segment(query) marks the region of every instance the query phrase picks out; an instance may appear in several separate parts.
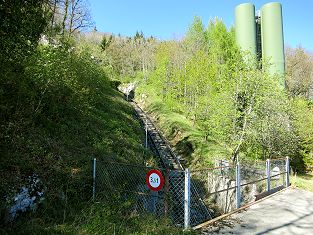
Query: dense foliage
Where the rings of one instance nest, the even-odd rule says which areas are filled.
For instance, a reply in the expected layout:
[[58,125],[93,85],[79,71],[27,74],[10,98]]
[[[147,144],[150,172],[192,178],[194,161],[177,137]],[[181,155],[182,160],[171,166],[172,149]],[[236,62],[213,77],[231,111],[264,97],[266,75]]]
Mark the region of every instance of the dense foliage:
[[[104,37],[106,55],[113,58],[119,56],[126,59],[112,59],[112,67],[119,71],[118,66],[123,67],[123,73],[118,73],[122,82],[134,81],[138,83],[137,94],[137,100],[145,105],[147,110],[158,119],[165,132],[190,164],[201,166],[212,163],[213,159],[220,158],[226,158],[234,160],[238,158],[261,159],[287,157],[291,157],[295,171],[303,171],[308,166],[312,164],[311,125],[312,121],[310,104],[312,63],[311,56],[302,49],[297,50],[287,49],[287,91],[279,88],[278,77],[267,75],[265,62],[262,66],[250,55],[239,52],[235,42],[234,29],[228,30],[220,19],[211,20],[206,28],[202,24],[201,19],[196,17],[187,32],[184,38],[178,41],[150,41],[141,36],[141,41],[146,43],[138,43],[138,35],[132,39],[117,37]],[[139,66],[149,60],[149,67]],[[127,65],[122,63],[126,61],[134,61]],[[116,48],[115,43],[124,45]],[[133,56],[124,57],[123,53]]]
[[152,72],[147,85],[153,86],[168,108],[175,112],[181,113],[193,121],[194,125],[202,131],[204,141],[214,141],[219,150],[200,157],[199,160],[216,155],[228,158],[246,157],[251,158],[268,158],[288,156],[294,156],[294,149],[289,147],[294,138],[292,130],[288,126],[290,122],[288,111],[288,102],[286,97],[275,82],[275,78],[271,77],[262,70],[258,70],[253,58],[249,61],[244,61],[236,47],[232,30],[228,32],[223,23],[219,20],[211,21],[207,29],[204,29],[200,20],[196,19],[182,42],[176,43],[177,49],[166,43],[161,44],[157,53],[157,61],[156,70]]
[[[142,32],[137,32],[134,37],[127,37],[102,34],[95,31],[88,34],[77,33],[78,29],[91,26],[88,11],[81,11],[84,1],[76,0],[52,1],[0,1],[0,64],[1,68],[0,83],[0,161],[1,233],[66,234],[99,234],[103,233],[138,234],[152,233],[179,234],[180,229],[170,228],[166,219],[159,225],[154,217],[129,214],[129,205],[103,201],[98,205],[90,202],[91,190],[91,157],[131,163],[143,164],[149,154],[143,147],[143,133],[137,120],[133,118],[133,111],[116,88],[119,83],[133,82],[137,84],[136,99],[156,119],[177,149],[185,158],[188,163],[198,168],[212,164],[214,158],[227,158],[233,160],[240,158],[261,159],[291,156],[294,169],[301,172],[313,164],[313,113],[311,101],[312,97],[312,55],[301,48],[287,50],[287,90],[281,90],[276,78],[266,73],[250,55],[239,52],[234,39],[234,31],[227,29],[221,20],[215,19],[205,28],[199,18],[195,19],[183,39],[176,41],[159,41],[152,37],[146,38]],[[14,197],[27,182],[27,176],[37,174],[44,184],[45,199],[36,212],[29,212],[13,223],[9,223],[8,209],[14,202]],[[71,24],[72,20],[81,18],[85,24]]]
[[[179,233],[179,229],[171,228],[166,220],[159,227],[154,217],[147,217],[147,221],[141,219],[138,214],[129,215],[129,205],[119,205],[118,201],[109,203],[105,201],[98,205],[91,202],[92,192],[92,158],[111,160],[142,165],[149,155],[143,147],[143,134],[139,122],[134,117],[134,111],[116,89],[116,85],[109,80],[105,67],[100,66],[87,45],[66,36],[59,35],[40,41],[41,34],[50,27],[51,14],[43,14],[42,9],[50,9],[46,2],[32,1],[24,1],[16,5],[6,0],[0,9],[6,11],[5,20],[0,22],[7,27],[1,27],[1,55],[0,96],[0,196],[1,200],[0,215],[0,234],[97,234],[111,234],[115,232],[122,234],[143,234],[148,230],[157,233]],[[32,187],[28,180],[32,175],[40,180],[44,199],[39,205],[36,211],[19,212],[17,218],[13,220],[9,210],[16,201],[16,195],[28,187]],[[23,20],[17,17],[20,10],[22,14]],[[38,16],[42,20],[35,20]]]

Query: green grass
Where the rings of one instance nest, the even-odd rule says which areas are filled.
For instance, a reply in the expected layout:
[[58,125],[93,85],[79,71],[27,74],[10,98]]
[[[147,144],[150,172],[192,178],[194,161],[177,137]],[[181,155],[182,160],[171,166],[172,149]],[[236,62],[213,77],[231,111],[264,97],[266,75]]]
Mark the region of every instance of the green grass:
[[[1,129],[0,134],[0,196],[7,199],[6,203],[1,200],[0,211],[0,234],[7,234],[182,234],[182,230],[174,227],[165,219],[158,219],[151,215],[134,215],[130,213],[131,209],[125,206],[119,201],[110,204],[107,200],[102,200],[97,204],[90,202],[92,191],[92,158],[144,165],[144,160],[151,159],[152,155],[143,147],[144,133],[138,120],[134,119],[134,110],[123,98],[121,94],[113,88],[102,69],[90,59],[88,52],[76,53],[66,49],[45,47],[40,49],[33,56],[22,72],[14,70],[6,71],[6,77],[0,77],[0,125]],[[8,209],[13,203],[14,196],[27,181],[27,177],[33,173],[37,174],[45,186],[45,199],[35,212],[23,213],[13,224],[6,221],[8,217]]]
[[159,234],[174,235],[187,234],[185,235],[200,234],[195,231],[184,231],[180,228],[174,227],[168,219],[164,218],[157,218],[150,214],[129,214],[129,208],[122,203],[118,204],[110,204],[103,201],[99,201],[96,203],[87,203],[85,208],[75,216],[73,220],[61,223],[49,224],[45,223],[43,219],[36,217],[33,218],[29,217],[19,221],[16,224],[13,229],[7,228],[6,230],[0,231],[9,234],[21,234],[25,235],[32,234],[36,235],[43,234],[63,234],[74,235],[78,234],[85,235],[96,235],[94,234],[103,235],[131,235],[129,234],[138,235],[155,235]]
[[313,173],[302,175],[297,175],[291,176],[291,184],[301,189],[313,192]]

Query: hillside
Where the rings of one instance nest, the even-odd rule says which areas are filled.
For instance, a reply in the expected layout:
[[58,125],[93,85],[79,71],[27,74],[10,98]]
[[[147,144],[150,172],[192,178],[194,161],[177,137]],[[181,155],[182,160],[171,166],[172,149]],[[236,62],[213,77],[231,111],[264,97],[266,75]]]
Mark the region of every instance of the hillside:
[[[1,233],[16,234],[89,234],[102,233],[109,234],[118,227],[121,234],[127,233],[140,233],[146,229],[153,231],[177,231],[167,227],[166,220],[161,227],[156,225],[153,217],[146,222],[142,222],[138,216],[126,217],[122,214],[127,213],[128,207],[117,202],[111,204],[100,199],[100,204],[95,204],[91,201],[92,195],[92,158],[104,160],[142,165],[153,156],[143,148],[144,133],[140,126],[139,122],[134,116],[134,110],[124,99],[123,95],[116,90],[115,83],[110,82],[105,72],[97,63],[86,49],[77,45],[73,42],[57,45],[39,45],[22,66],[21,70],[16,70],[15,66],[3,68],[5,76],[1,76],[1,130],[0,134],[1,146],[1,198],[6,199],[1,201]],[[124,224],[125,219],[128,223]]]
[[[136,87],[134,98],[150,116],[182,157],[187,168],[198,169],[212,166],[215,159],[227,159],[234,162],[239,159],[252,161],[290,157],[293,172],[303,173],[312,167],[313,157],[312,54],[301,48],[286,49],[286,87],[282,88],[277,82],[283,78],[268,73],[266,61],[259,62],[248,53],[241,52],[236,43],[234,28],[227,28],[223,21],[217,18],[204,25],[199,17],[195,17],[185,35],[178,40],[160,40],[137,31],[133,36],[124,36],[85,30],[91,27],[91,18],[84,19],[85,25],[76,25],[75,16],[88,16],[88,9],[83,5],[78,6],[86,15],[74,11],[75,5],[83,1],[11,0],[0,4],[0,195],[0,234],[182,234],[181,229],[173,227],[171,218],[156,217],[145,212],[157,212],[157,207],[148,205],[145,192],[151,193],[140,176],[145,176],[144,166],[155,165],[155,155],[144,147],[145,133],[136,117],[133,109],[117,89],[118,85],[131,83]],[[107,187],[116,193],[118,187],[130,188],[138,194],[135,207],[128,191],[118,192],[112,197],[92,199],[93,185],[92,158],[102,162],[102,166],[109,166],[108,161],[134,167],[121,169],[114,163],[109,168],[116,174],[106,172],[102,182],[111,184]],[[310,184],[311,178],[299,179],[298,184]],[[165,216],[167,212],[167,203],[163,203]],[[110,193],[104,186],[103,195]],[[131,176],[140,183],[134,184]]]
[[213,165],[214,159],[227,159],[233,162],[237,159],[262,160],[290,156],[293,171],[304,173],[312,164],[312,103],[310,99],[310,90],[312,65],[312,55],[300,48],[286,50],[286,74],[285,78],[286,86],[283,90],[279,83],[280,79],[277,74],[271,74],[267,72],[268,64],[264,62],[261,69],[257,69],[260,65],[250,54],[241,53],[236,45],[234,29],[227,29],[222,20],[216,19],[209,22],[207,26],[203,24],[200,18],[195,17],[186,34],[182,40],[154,41],[139,35],[135,35],[133,40],[125,41],[117,37],[113,38],[105,50],[106,55],[112,57],[112,68],[124,67],[118,73],[120,81],[124,83],[131,82],[138,85],[135,94],[135,98],[147,112],[154,116],[159,126],[189,165],[196,168]]
[[147,161],[153,164],[153,155],[143,147],[144,139],[144,132],[134,114],[134,110],[117,90],[118,81],[112,81],[111,71],[107,65],[107,56],[101,52],[98,42],[90,39],[86,42],[73,35],[67,24],[60,24],[60,18],[56,18],[56,5],[49,1],[13,1],[1,2],[0,41],[0,154],[1,158],[0,165],[0,234],[144,234],[148,231],[155,234],[179,234],[182,230],[171,227],[168,220],[152,216],[132,213],[133,209],[128,201],[98,198],[92,202],[92,159],[139,165],[144,166]]

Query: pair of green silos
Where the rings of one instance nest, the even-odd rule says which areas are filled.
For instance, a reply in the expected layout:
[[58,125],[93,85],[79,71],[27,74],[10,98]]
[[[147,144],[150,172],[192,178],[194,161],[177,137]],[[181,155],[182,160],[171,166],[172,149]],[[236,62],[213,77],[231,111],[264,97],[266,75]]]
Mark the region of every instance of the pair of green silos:
[[235,10],[235,23],[236,41],[241,50],[248,53],[256,58],[261,58],[268,63],[267,67],[269,74],[273,75],[277,74],[279,79],[279,84],[283,87],[285,86],[285,82],[284,78],[285,70],[284,43],[283,29],[282,12],[282,7],[280,3],[276,2],[271,2],[263,5],[258,16],[255,15],[255,6],[251,3],[244,3],[237,6]]

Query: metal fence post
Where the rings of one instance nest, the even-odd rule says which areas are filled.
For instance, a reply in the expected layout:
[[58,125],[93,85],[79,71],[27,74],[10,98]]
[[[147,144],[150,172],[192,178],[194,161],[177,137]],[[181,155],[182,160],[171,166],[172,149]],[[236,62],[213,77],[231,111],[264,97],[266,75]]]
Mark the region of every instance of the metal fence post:
[[93,198],[92,196],[93,200],[95,200],[96,188],[96,158],[94,158],[93,161]]
[[241,163],[237,162],[236,169],[236,205],[237,209],[240,208],[241,202],[241,196],[240,187],[241,183],[240,180],[241,182],[240,169],[240,164]]
[[166,218],[168,214],[168,208],[169,208],[168,204],[169,196],[169,182],[170,172],[169,167],[166,167],[165,183],[164,186],[165,190],[163,191],[165,191],[164,200],[164,212]]
[[186,169],[185,172],[185,187],[184,204],[184,228],[187,229],[190,227],[190,173],[189,169]]
[[287,188],[290,184],[289,180],[290,172],[290,162],[289,157],[286,157],[286,167],[285,165],[286,170],[285,168],[286,174],[286,186]]
[[271,187],[271,182],[270,167],[270,159],[267,159],[266,162],[266,170],[267,182],[266,180],[267,184],[267,191],[270,191]]
[[145,148],[148,149],[148,129],[147,120],[147,116],[145,119]]

